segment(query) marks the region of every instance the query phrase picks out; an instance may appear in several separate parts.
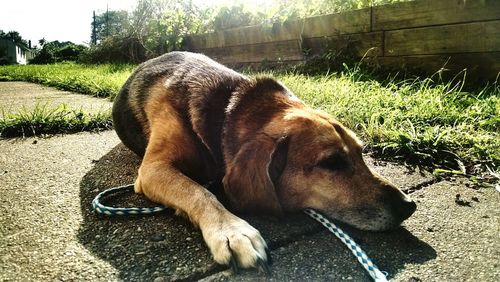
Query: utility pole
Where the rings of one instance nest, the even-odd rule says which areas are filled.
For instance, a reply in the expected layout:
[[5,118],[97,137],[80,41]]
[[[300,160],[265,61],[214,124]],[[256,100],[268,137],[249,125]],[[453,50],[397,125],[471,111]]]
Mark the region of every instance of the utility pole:
[[106,37],[109,37],[109,8],[107,3],[106,18]]
[[94,45],[98,44],[97,43],[96,25],[96,18],[95,9],[93,12],[93,19],[92,28],[91,43]]

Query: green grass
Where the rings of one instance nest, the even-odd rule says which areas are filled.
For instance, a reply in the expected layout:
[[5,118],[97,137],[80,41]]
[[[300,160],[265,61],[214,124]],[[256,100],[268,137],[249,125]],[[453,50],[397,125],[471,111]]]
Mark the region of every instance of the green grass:
[[18,113],[12,114],[3,114],[0,118],[0,137],[9,137],[41,135],[46,134],[71,133],[85,131],[98,131],[110,129],[112,128],[111,114],[110,110],[98,112],[93,114],[87,113],[81,110],[74,110],[63,104],[56,108],[51,108],[46,105],[39,104],[33,109],[28,110],[23,107]]
[[381,83],[375,80],[364,80],[359,72],[346,72],[339,76],[310,76],[291,74],[280,75],[279,77],[284,83],[310,106],[326,111],[336,117],[348,127],[353,129],[367,145],[370,151],[408,162],[452,168],[459,168],[464,162],[469,165],[481,162],[500,164],[500,90],[496,87],[486,87],[476,92],[467,92],[462,89],[462,85],[451,82],[438,84],[434,83],[429,78],[397,81],[391,80]]
[[[388,79],[381,81],[366,78],[366,73],[358,68],[353,68],[337,74],[311,76],[294,73],[269,73],[282,81],[307,104],[332,114],[347,126],[355,131],[367,145],[368,150],[381,155],[402,160],[406,162],[450,168],[460,168],[463,162],[470,167],[477,164],[500,165],[500,92],[499,86],[478,87],[476,91],[466,91],[462,84],[457,82],[439,83],[429,78],[400,80]],[[101,97],[114,97],[133,69],[131,65],[97,65],[58,64],[43,66],[10,66],[0,68],[0,79],[30,81]],[[68,114],[67,119],[69,124],[78,117]],[[2,126],[6,128],[7,121],[1,121]],[[36,118],[38,124],[43,124],[40,118]]]
[[103,65],[87,65],[71,63],[58,63],[60,64],[46,65],[6,66],[0,67],[0,81],[26,81],[54,87],[64,90],[73,91],[98,97],[114,97],[121,87],[132,71],[134,66],[130,65],[113,65],[109,64]]

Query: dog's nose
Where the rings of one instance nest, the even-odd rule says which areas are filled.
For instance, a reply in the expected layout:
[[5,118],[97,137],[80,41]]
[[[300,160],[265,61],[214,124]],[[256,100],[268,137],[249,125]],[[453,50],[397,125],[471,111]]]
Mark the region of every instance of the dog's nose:
[[415,212],[416,208],[416,203],[407,197],[403,198],[404,199],[393,206],[394,212],[394,216],[398,218],[400,222],[401,222],[408,218]]
[[414,213],[416,209],[416,205],[414,201],[413,201],[401,191],[395,187],[391,186],[385,186],[385,192],[382,199],[386,204],[390,211],[395,221],[401,222],[410,217]]

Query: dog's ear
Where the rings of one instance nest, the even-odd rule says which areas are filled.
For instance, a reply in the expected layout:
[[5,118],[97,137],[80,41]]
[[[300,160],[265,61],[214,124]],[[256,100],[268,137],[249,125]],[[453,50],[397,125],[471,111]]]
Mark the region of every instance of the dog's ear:
[[223,180],[225,193],[232,206],[236,209],[242,211],[251,211],[270,212],[278,215],[282,214],[282,208],[275,189],[280,179],[282,173],[286,165],[288,149],[288,138],[282,137],[278,139],[274,139],[266,135],[259,135],[257,138],[244,144],[231,162],[227,165],[226,174]]

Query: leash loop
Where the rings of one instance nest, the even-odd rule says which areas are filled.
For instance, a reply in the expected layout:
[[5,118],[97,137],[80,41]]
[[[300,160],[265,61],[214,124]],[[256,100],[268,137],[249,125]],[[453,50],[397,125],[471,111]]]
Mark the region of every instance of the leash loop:
[[382,282],[387,281],[386,274],[382,273],[355,241],[341,229],[332,222],[314,210],[312,209],[307,209],[303,211],[311,217],[320,223],[324,226],[347,246],[355,256],[360,263],[365,269],[375,282]]
[[104,191],[100,193],[96,196],[92,202],[92,207],[97,213],[106,215],[110,216],[117,215],[139,215],[150,214],[163,211],[167,208],[162,205],[150,208],[143,208],[145,207],[139,208],[134,207],[120,208],[106,206],[100,203],[101,198],[106,195],[111,194],[118,192],[129,190],[133,192],[134,190],[134,185],[132,184],[111,188]]

